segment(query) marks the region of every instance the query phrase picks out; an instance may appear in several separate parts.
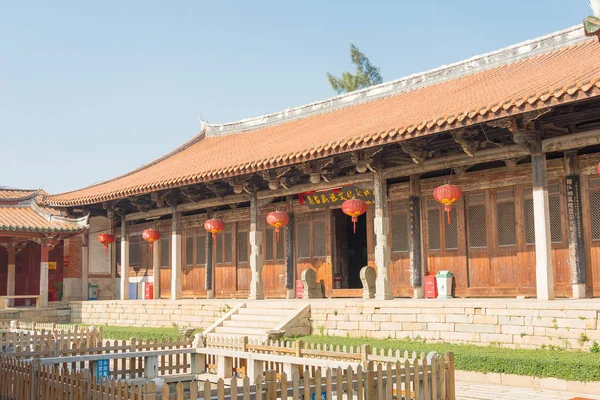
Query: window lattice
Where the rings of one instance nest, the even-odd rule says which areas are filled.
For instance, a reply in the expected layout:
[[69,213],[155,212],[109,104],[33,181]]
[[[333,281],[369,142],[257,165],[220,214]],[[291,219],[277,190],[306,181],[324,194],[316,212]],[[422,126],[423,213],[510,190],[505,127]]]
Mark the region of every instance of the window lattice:
[[284,260],[285,256],[285,250],[284,252],[285,246],[285,240],[284,235],[285,229],[281,229],[281,231],[279,235],[279,239],[278,242],[276,237],[276,243],[275,241],[276,249],[276,258],[279,262],[280,261]]
[[513,191],[511,190],[502,190],[504,191],[499,191],[496,193],[496,197],[497,201],[504,200],[512,200],[513,198]]
[[198,235],[196,238],[197,253],[195,254],[197,255],[196,264],[201,265],[207,264],[206,263],[206,235],[202,234],[204,235]]
[[141,262],[140,258],[140,242],[138,241],[130,241],[129,246],[129,260],[130,266],[139,266]]
[[600,179],[590,179],[589,182],[589,187],[592,188],[600,188]]
[[515,209],[513,202],[504,202],[502,203],[497,203],[496,209],[497,213],[497,234],[498,246],[512,246],[516,245],[516,232]]
[[232,241],[232,234],[233,233],[229,232],[225,234],[225,239],[224,237],[225,245],[225,262],[228,263],[232,263],[233,244]]
[[274,230],[271,228],[267,228],[266,230],[265,245],[265,257],[266,261],[273,261],[273,244]]
[[168,237],[166,233],[161,234],[162,238],[160,239],[161,253],[161,267],[165,268],[169,268],[170,266],[170,252],[169,254],[170,246],[170,242]]
[[313,224],[313,253],[314,257],[326,257],[326,236],[325,221],[314,221]]
[[446,222],[444,225],[445,229],[445,250],[454,250],[458,249],[458,219],[456,206],[453,206],[450,215],[450,224],[447,223],[447,215],[445,216]]
[[186,237],[186,246],[185,261],[185,265],[187,266],[191,266],[194,264],[193,255],[193,248],[194,238],[190,236],[191,237]]
[[550,220],[551,242],[554,243],[562,243],[562,216],[561,209],[560,196],[553,195],[549,197],[549,206]]
[[404,212],[405,213],[394,213],[391,215],[392,245],[392,252],[408,252],[408,214]]
[[485,205],[470,205],[468,209],[469,237],[469,248],[483,248],[487,247],[487,226]]
[[220,265],[223,261],[223,234],[222,233],[218,234],[217,234],[215,250],[216,254],[216,263]]
[[525,243],[530,245],[535,243],[535,229],[534,220],[533,203],[533,199],[524,199],[524,215],[525,237]]
[[297,242],[298,250],[298,258],[310,258],[310,223],[306,222],[298,223],[298,238]]
[[485,193],[472,193],[467,195],[467,199],[468,203],[481,202],[485,202]]
[[441,250],[440,229],[440,212],[439,208],[428,210],[428,236],[429,250]]
[[398,212],[407,211],[407,202],[403,201],[401,202],[392,202],[391,205],[391,211],[394,212]]
[[248,262],[248,245],[249,243],[248,232],[244,231],[242,232],[238,232],[237,237],[237,252],[238,250],[237,256],[238,262]]
[[590,207],[592,231],[592,240],[600,240],[600,192],[590,192]]

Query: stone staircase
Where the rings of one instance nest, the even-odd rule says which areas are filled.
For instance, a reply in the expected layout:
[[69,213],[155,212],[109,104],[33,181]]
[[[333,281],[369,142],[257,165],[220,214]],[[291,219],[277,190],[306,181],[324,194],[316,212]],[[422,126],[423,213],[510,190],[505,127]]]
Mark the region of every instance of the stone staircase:
[[204,335],[245,336],[254,339],[261,339],[276,338],[284,336],[306,335],[310,333],[310,305],[289,301],[254,301],[237,305],[204,331]]

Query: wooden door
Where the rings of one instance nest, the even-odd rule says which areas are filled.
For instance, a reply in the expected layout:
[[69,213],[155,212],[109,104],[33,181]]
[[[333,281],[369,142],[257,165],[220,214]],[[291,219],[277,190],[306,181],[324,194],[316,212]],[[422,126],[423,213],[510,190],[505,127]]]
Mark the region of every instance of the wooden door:
[[286,293],[285,280],[285,236],[283,230],[279,233],[279,240],[274,228],[270,226],[263,226],[263,237],[264,261],[262,275],[265,296],[271,298],[284,298]]
[[393,295],[396,297],[412,297],[413,290],[411,285],[410,274],[409,251],[409,226],[408,201],[394,201],[389,205],[390,215],[390,231],[391,261],[390,272],[392,283]]
[[192,229],[186,229],[183,242],[183,258],[182,262],[183,266],[182,271],[182,297],[187,298],[205,297],[206,293],[205,285],[206,263],[206,257],[207,235],[204,228],[196,228]]
[[237,288],[236,279],[236,268],[234,258],[234,250],[235,248],[233,223],[226,226],[225,230],[217,235],[216,244],[214,251],[215,263],[215,280],[214,284],[215,290],[215,296],[219,298],[230,298],[235,297],[235,293]]
[[489,279],[495,291],[501,294],[504,290],[508,294],[520,286],[520,281],[518,271],[518,259],[516,211],[515,196],[513,187],[509,187],[496,190],[490,190],[488,196],[489,202],[488,219],[491,226],[491,239],[489,248],[490,260],[490,274]]
[[160,248],[160,261],[161,259],[160,276],[157,278],[160,279],[160,298],[169,298],[171,293],[171,272],[172,274],[171,265],[171,235],[169,231],[161,231]]
[[450,221],[442,205],[433,199],[429,198],[422,201],[422,227],[424,227],[424,241],[427,257],[427,275],[434,275],[441,270],[451,271],[454,276],[455,296],[464,296],[469,281],[467,273],[465,250],[464,202],[461,200],[453,205],[450,214]]
[[490,243],[490,232],[491,228],[488,223],[489,203],[486,191],[474,192],[466,194],[466,216],[467,250],[469,286],[471,292],[477,292],[472,289],[478,289],[482,295],[489,295],[488,288],[492,287],[494,281],[491,269],[491,254],[489,249]]
[[600,296],[600,178],[586,176],[582,181],[582,201],[583,215],[584,241],[586,248],[586,271],[587,287],[588,293],[594,296]]
[[296,218],[296,236],[297,274],[296,279],[300,281],[302,272],[307,268],[311,268],[316,271],[317,281],[323,281],[326,293],[331,293],[333,284],[332,270],[329,240],[328,241],[330,225],[326,216],[326,212],[320,211],[301,214],[298,214]]

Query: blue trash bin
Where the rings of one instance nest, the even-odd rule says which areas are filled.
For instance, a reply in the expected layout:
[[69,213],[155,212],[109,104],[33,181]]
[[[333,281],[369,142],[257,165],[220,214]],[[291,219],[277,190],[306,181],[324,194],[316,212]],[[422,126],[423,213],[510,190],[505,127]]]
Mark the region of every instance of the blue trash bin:
[[129,299],[137,299],[137,283],[131,283],[130,281],[129,286]]

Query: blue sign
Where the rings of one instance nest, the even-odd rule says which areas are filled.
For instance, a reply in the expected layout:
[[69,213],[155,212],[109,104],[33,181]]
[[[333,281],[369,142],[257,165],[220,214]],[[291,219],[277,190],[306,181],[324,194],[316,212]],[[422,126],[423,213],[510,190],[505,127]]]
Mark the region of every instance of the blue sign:
[[[326,400],[326,393],[327,392],[323,391],[321,393],[321,400]],[[309,400],[316,400],[316,393],[311,393],[311,399]]]
[[109,360],[107,359],[101,359],[96,362],[96,370],[97,382],[99,382],[104,378],[108,378],[109,374]]

